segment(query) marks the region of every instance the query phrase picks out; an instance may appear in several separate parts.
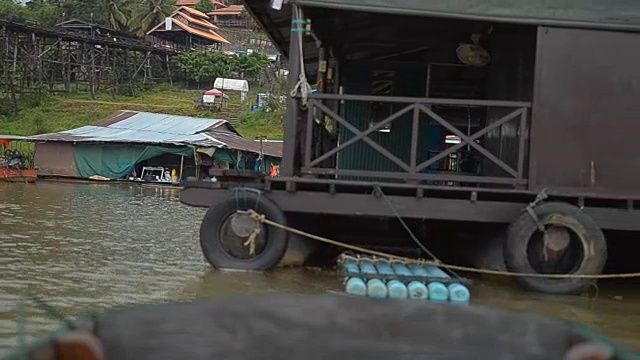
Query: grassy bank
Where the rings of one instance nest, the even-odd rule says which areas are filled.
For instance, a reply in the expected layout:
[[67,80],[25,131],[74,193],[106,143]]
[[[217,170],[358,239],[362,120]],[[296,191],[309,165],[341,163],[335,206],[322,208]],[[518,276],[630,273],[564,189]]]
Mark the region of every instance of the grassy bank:
[[248,110],[255,98],[256,90],[250,93],[248,99],[243,106],[240,102],[239,95],[230,93],[231,97],[227,108],[220,113],[215,113],[194,109],[193,100],[200,95],[201,91],[183,90],[170,87],[159,87],[152,91],[133,97],[118,96],[114,98],[108,94],[99,94],[93,100],[88,93],[79,93],[64,97],[46,97],[36,100],[25,100],[18,115],[0,115],[0,134],[21,135],[32,135],[67,130],[78,127],[91,124],[119,110],[131,110],[162,113],[207,118],[218,118],[231,121],[242,135],[248,138],[264,135],[271,139],[282,139],[282,112],[268,113],[262,112],[252,113]]

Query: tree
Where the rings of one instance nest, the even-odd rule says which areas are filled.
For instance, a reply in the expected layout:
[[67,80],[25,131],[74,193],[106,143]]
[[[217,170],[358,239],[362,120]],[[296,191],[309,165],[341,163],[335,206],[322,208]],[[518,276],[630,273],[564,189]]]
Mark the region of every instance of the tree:
[[195,9],[200,11],[206,14],[214,10],[214,6],[211,0],[201,0],[195,5]]
[[21,6],[17,1],[11,0],[0,0],[0,14],[2,14],[2,18],[6,19],[21,20],[25,19],[27,15],[25,7]]
[[4,18],[34,21],[40,23],[52,25],[70,19],[77,19],[92,23],[107,25],[117,29],[124,28],[128,23],[130,12],[131,4],[140,0],[32,0],[25,2],[24,7],[19,1],[13,0],[0,0],[0,17]]
[[235,71],[241,74],[245,77],[255,77],[259,75],[264,69],[270,66],[270,61],[266,55],[255,52],[248,55],[237,57],[237,60],[235,64]]
[[140,37],[144,37],[150,29],[158,24],[164,22],[166,17],[176,10],[175,0],[144,0],[132,8],[132,15],[129,22],[129,29],[134,32]]
[[107,21],[112,29],[119,30],[127,26],[129,19],[126,13],[128,4],[123,0],[102,0],[103,5],[106,13]]
[[220,52],[191,52],[178,55],[178,65],[184,76],[191,80],[195,81],[199,84],[203,82],[212,82],[219,77],[229,77],[233,74],[244,75],[244,77],[256,77],[266,68],[270,66],[270,62],[265,55],[257,53],[253,53],[249,55],[235,56],[229,56]]
[[57,8],[61,15],[61,20],[78,19],[88,22],[108,25],[107,15],[101,0],[49,0],[46,2],[53,3]]

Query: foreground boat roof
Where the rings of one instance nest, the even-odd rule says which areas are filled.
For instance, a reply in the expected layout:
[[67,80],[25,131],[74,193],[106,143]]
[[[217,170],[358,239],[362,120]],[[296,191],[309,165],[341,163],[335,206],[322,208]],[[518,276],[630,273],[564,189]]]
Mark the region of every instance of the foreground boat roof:
[[[471,306],[459,306],[407,300],[380,300],[358,297],[332,295],[308,296],[299,295],[263,296],[247,296],[164,305],[152,305],[104,314],[84,326],[84,334],[99,343],[106,359],[132,360],[145,359],[342,359],[365,359],[392,358],[421,359],[427,358],[450,359],[562,359],[577,346],[597,344],[613,354],[614,359],[633,359],[632,355],[606,338],[575,325],[519,313],[512,313]],[[56,346],[56,342],[44,341],[39,349]],[[37,347],[31,347],[32,356]]]

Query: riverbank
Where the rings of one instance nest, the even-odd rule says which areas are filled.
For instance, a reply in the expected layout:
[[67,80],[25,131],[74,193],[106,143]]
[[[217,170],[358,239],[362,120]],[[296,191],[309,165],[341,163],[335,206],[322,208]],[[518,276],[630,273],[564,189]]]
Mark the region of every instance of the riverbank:
[[241,135],[249,139],[264,135],[273,140],[281,140],[283,136],[283,111],[251,113],[250,108],[257,93],[263,90],[256,87],[250,91],[247,102],[241,104],[238,94],[230,94],[231,98],[221,113],[211,112],[195,109],[193,100],[201,95],[203,91],[193,90],[184,90],[169,86],[158,86],[153,91],[141,93],[136,96],[113,96],[106,93],[97,94],[94,100],[86,93],[75,93],[65,97],[43,95],[37,98],[32,97],[24,100],[19,114],[15,115],[5,110],[3,116],[0,112],[0,134],[17,135],[25,136],[62,131],[91,124],[119,110],[130,110],[162,113],[207,118],[218,118],[231,121]]

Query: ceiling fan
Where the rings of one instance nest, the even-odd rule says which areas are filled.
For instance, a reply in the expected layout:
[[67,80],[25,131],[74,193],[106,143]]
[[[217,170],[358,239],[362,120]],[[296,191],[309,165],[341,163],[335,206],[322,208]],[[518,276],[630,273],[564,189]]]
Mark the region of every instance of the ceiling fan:
[[485,66],[489,63],[491,58],[489,52],[479,44],[481,34],[473,34],[471,37],[471,43],[461,43],[458,47],[456,51],[457,56],[460,62],[466,65],[477,67],[481,67]]

